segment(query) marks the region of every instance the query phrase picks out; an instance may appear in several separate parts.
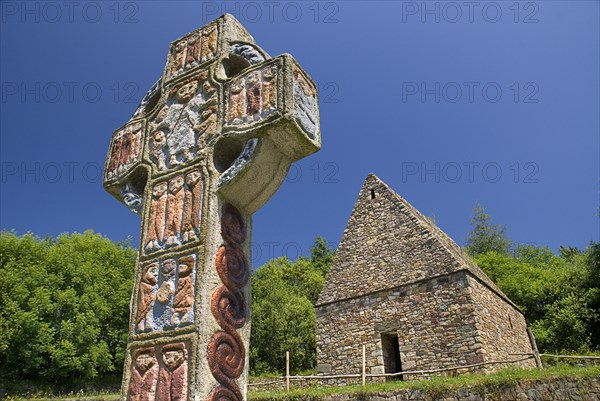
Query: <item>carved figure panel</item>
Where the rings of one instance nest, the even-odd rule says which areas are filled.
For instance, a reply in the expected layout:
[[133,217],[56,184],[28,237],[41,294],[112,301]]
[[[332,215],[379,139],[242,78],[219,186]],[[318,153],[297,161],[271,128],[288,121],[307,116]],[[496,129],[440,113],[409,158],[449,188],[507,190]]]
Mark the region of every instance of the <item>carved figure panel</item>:
[[150,124],[151,133],[149,141],[150,157],[158,171],[163,171],[192,160],[204,146],[207,137],[215,133],[216,129],[216,91],[209,79],[207,71],[204,71],[195,76],[170,88],[166,103],[158,112]]
[[167,182],[159,182],[153,187],[149,215],[145,251],[154,251],[160,249],[163,242],[163,238],[165,221],[165,217],[167,198]]
[[141,121],[137,121],[127,125],[116,132],[113,136],[111,147],[109,161],[107,166],[106,179],[112,179],[127,171],[132,164],[140,159],[141,147],[141,142],[143,125]]
[[131,371],[131,377],[129,385],[129,390],[128,401],[155,401],[157,378],[158,380],[159,367],[156,358],[155,347],[149,347],[136,350],[133,355],[133,365]]
[[195,253],[177,258],[167,258],[150,264],[144,268],[139,288],[136,321],[136,333],[140,333],[173,329],[192,324],[195,318],[194,302],[195,298],[196,258]]
[[166,247],[171,247],[180,244],[179,239],[179,234],[181,227],[182,215],[183,211],[185,190],[184,189],[184,176],[180,175],[169,181],[167,204],[167,216],[165,233]]
[[211,59],[216,55],[217,45],[217,28],[216,24],[212,24],[201,30],[195,31],[176,41],[172,46],[168,62],[168,79],[174,78],[180,74],[197,66],[202,63]]
[[148,253],[177,246],[181,244],[197,240],[200,228],[203,191],[203,180],[199,170],[193,170],[185,175],[180,175],[170,180],[157,183],[153,188],[144,251]]
[[203,192],[201,176],[199,170],[194,170],[186,175],[185,182],[185,194],[183,208],[183,230],[182,240],[184,243],[193,241],[198,239],[198,234],[200,227],[200,218]]
[[158,278],[158,271],[159,267],[158,263],[152,263],[144,268],[139,288],[138,305],[136,323],[139,332],[151,329],[152,325],[152,307],[156,298],[156,294]]
[[190,348],[188,342],[177,342],[163,345],[159,345],[140,348],[133,352],[131,375],[127,400],[132,401],[187,401],[189,374]]
[[229,90],[229,107],[227,117],[227,124],[236,125],[260,120],[264,118],[277,108],[277,66],[270,66],[259,70],[252,71],[244,77],[237,79],[231,86]]
[[162,346],[161,353],[162,360],[159,377],[157,393],[157,401],[183,401],[187,399],[188,382],[188,352],[184,343],[178,343]]
[[296,120],[299,124],[313,139],[316,137],[318,120],[317,111],[316,90],[306,77],[303,72],[294,65],[293,71],[294,79],[294,113]]

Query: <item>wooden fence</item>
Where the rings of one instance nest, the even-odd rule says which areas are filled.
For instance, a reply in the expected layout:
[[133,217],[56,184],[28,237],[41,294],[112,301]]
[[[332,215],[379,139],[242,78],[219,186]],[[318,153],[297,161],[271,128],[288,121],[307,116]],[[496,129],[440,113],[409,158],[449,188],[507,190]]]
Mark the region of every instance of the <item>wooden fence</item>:
[[286,352],[286,374],[271,381],[256,383],[248,383],[249,388],[259,386],[280,385],[285,383],[285,389],[289,392],[291,381],[298,381],[321,380],[344,379],[361,379],[362,386],[366,385],[367,378],[380,378],[404,376],[410,376],[429,375],[439,373],[450,372],[465,369],[471,369],[489,365],[506,364],[512,364],[535,358],[537,369],[542,369],[541,357],[590,360],[600,360],[600,356],[581,356],[569,355],[539,354],[535,348],[533,353],[509,354],[520,358],[509,360],[493,361],[435,369],[406,371],[391,373],[371,373],[367,374],[366,369],[365,347],[363,344],[362,351],[362,367],[360,373],[329,375],[308,375],[302,376],[290,374],[289,352]]

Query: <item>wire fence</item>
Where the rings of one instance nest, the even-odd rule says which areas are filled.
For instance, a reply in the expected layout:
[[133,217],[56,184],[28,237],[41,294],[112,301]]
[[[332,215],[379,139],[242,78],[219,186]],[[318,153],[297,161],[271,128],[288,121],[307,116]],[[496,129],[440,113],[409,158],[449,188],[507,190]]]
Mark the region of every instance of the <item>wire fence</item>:
[[600,356],[570,355],[544,354],[538,353],[536,348],[533,353],[528,353],[508,354],[516,357],[515,359],[484,362],[473,364],[447,367],[436,369],[417,370],[388,373],[367,373],[365,354],[365,347],[363,346],[362,368],[360,373],[338,374],[296,375],[290,375],[289,352],[286,352],[286,375],[275,378],[271,381],[251,383],[248,384],[249,388],[258,387],[271,386],[275,385],[283,387],[289,392],[292,382],[304,382],[316,380],[318,381],[352,379],[361,379],[362,386],[366,386],[367,378],[393,378],[397,377],[404,379],[410,376],[426,376],[434,374],[459,371],[460,370],[469,370],[491,365],[505,364],[510,365],[525,361],[531,359],[535,359],[537,369],[543,369],[541,357],[582,360],[600,360]]

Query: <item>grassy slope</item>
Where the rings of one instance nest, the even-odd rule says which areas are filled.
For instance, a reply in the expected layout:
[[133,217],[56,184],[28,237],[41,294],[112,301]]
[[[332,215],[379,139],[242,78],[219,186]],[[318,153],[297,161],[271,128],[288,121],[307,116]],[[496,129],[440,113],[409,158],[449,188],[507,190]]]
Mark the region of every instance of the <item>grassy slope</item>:
[[[583,368],[563,366],[540,370],[507,369],[491,374],[467,374],[451,378],[437,377],[429,380],[402,382],[391,382],[379,384],[369,384],[365,387],[360,386],[314,387],[293,390],[289,392],[281,391],[257,391],[248,393],[248,400],[256,401],[287,400],[300,399],[306,397],[310,398],[334,394],[365,394],[396,390],[405,388],[410,389],[420,389],[435,394],[440,394],[463,387],[479,387],[498,388],[507,384],[528,380],[555,378],[575,378],[600,377],[600,366],[594,366]],[[30,397],[24,396],[20,397],[6,396],[5,401],[66,401],[70,400],[113,401],[119,399],[119,394],[81,394],[59,397]]]
[[435,394],[440,394],[463,387],[479,387],[498,388],[504,385],[520,381],[553,378],[573,378],[600,377],[600,366],[581,368],[565,366],[539,370],[505,369],[492,374],[468,374],[450,378],[437,377],[429,380],[402,382],[398,381],[379,384],[368,384],[365,388],[359,385],[334,387],[314,387],[287,391],[263,391],[251,392],[247,395],[249,400],[258,401],[299,399],[306,396],[311,397],[335,394],[364,394],[375,393],[400,389],[420,389]]

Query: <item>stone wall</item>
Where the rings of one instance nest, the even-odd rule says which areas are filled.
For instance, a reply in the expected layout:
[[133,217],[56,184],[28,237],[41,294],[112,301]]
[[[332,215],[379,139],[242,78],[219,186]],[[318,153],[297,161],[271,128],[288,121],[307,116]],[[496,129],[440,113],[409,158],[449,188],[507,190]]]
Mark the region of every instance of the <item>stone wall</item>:
[[[586,401],[600,401],[600,378],[596,377],[579,379],[568,378],[537,380],[524,380],[517,383],[512,382],[503,385],[468,387],[446,391],[430,391],[405,389],[393,391],[368,394],[339,394],[318,397],[314,396],[290,396],[287,401],[432,401],[548,401],[565,401],[569,400]],[[254,401],[269,401],[267,398],[254,398]]]
[[[509,360],[519,358],[516,354],[533,352],[529,338],[526,331],[527,327],[525,317],[511,305],[505,302],[487,287],[483,285],[473,277],[468,277],[469,289],[474,304],[475,319],[481,342],[485,361]],[[523,367],[536,367],[533,358],[519,363]]]
[[476,325],[474,310],[467,279],[467,273],[463,271],[429,280],[344,301],[317,307],[317,353],[319,369],[323,373],[338,374],[360,373],[362,361],[362,345],[366,344],[366,359],[367,373],[383,373],[384,358],[381,343],[381,333],[388,333],[398,335],[402,370],[432,369],[483,362],[482,347]]

